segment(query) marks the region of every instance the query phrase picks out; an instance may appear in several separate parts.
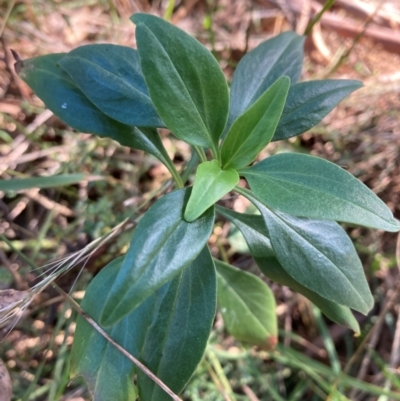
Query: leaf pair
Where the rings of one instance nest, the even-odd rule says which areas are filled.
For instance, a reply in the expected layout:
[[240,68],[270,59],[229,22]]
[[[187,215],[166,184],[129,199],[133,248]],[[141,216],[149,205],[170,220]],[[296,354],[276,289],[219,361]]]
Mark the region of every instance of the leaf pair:
[[[126,146],[143,150],[152,154],[167,165],[171,162],[155,129],[149,127],[164,126],[154,108],[148,95],[144,80],[141,74],[137,51],[123,46],[98,44],[83,46],[68,53],[58,53],[24,60],[20,75],[29,85],[50,110],[62,120],[78,131],[94,133],[102,137],[109,137]],[[143,127],[139,129],[134,126]]]
[[[364,311],[370,307],[371,299],[362,268],[349,239],[336,223],[315,222],[315,224],[321,223],[316,231],[306,224],[311,221],[300,219],[292,218],[291,223],[300,234],[288,240],[287,233],[284,226],[267,230],[263,216],[241,214],[218,206],[218,212],[237,226],[243,235],[258,266],[265,275],[280,284],[285,285],[302,294],[312,301],[329,319],[349,327],[359,333],[359,326],[341,295],[351,294]],[[308,255],[308,260],[304,259],[305,250],[300,250],[293,248],[306,241],[310,244],[321,244],[324,240],[324,236],[328,237],[319,248],[315,247]],[[345,244],[347,252],[337,256],[334,246],[340,244]],[[334,286],[338,284],[334,289],[335,296],[333,300],[326,296],[325,288]],[[367,301],[360,301],[360,294],[350,283],[355,281]],[[331,244],[330,237],[336,232],[337,242]],[[339,281],[330,281],[333,275],[339,277]],[[273,236],[276,249],[271,245]],[[340,270],[342,268],[349,272],[343,274]],[[282,218],[291,218],[289,216],[280,214]],[[344,277],[344,274],[349,274],[350,280]],[[265,214],[265,208],[258,204]],[[284,235],[281,240],[278,235]],[[286,252],[290,246],[290,253]],[[348,262],[346,256],[350,258]]]
[[[175,392],[179,393],[191,376],[202,357],[215,315],[216,299],[216,278],[214,265],[208,249],[204,248],[193,262],[182,272],[158,289],[135,309],[129,312],[124,318],[107,330],[108,334],[120,345],[139,360]],[[114,347],[90,326],[83,318],[79,316],[72,350],[71,367],[71,375],[83,375],[96,401],[135,401],[138,393],[141,399],[148,401],[169,401],[170,397]],[[81,306],[95,321],[99,321],[105,309],[104,293],[118,280],[118,273],[123,261],[123,257],[109,263],[91,283],[88,288]],[[133,377],[137,375],[137,389],[133,382]]]

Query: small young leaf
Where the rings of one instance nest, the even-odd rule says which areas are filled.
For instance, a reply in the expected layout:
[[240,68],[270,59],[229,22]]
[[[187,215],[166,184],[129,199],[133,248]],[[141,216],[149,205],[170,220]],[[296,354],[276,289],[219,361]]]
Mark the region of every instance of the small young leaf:
[[182,216],[190,194],[190,188],[172,192],[159,199],[145,214],[139,222],[136,228],[128,251],[123,264],[114,283],[109,289],[106,303],[101,316],[101,324],[108,326],[113,325],[133,310],[165,283],[174,277],[194,260],[206,244],[212,230],[214,219],[214,210],[211,206],[202,216],[192,223],[188,223]]
[[[200,361],[205,349],[215,314],[216,300],[216,278],[214,265],[209,251],[206,247],[198,256],[183,272],[159,289],[136,309],[115,325],[106,331],[120,345],[137,358],[176,393],[181,391]],[[94,401],[136,401],[136,390],[133,384],[133,377],[136,372],[140,400],[170,401],[170,397],[138,369],[123,355],[109,343],[82,318],[78,318],[71,358],[71,376],[83,375],[94,397]],[[81,306],[95,321],[99,321],[104,305],[105,299],[104,295],[117,278],[118,271],[124,259],[120,258],[111,263],[101,271],[89,285]]]
[[247,196],[255,205],[259,209],[267,227],[271,244],[277,259],[288,274],[305,287],[334,302],[347,306],[364,314],[369,312],[373,304],[373,299],[366,280],[361,262],[351,241],[344,230],[336,222],[321,221],[304,218],[297,218],[281,212],[270,210],[247,191]]
[[354,80],[314,80],[316,81],[303,82],[292,86],[289,91],[283,112],[274,136],[272,140],[275,141],[289,138],[303,133],[313,127],[319,122],[342,100],[352,92],[362,87],[362,82]]
[[155,109],[150,98],[140,67],[139,57],[137,51],[128,47],[108,44],[96,44],[77,47],[59,61],[60,66],[64,69],[89,100],[104,113],[115,120],[127,125],[145,127],[160,127],[164,126]]
[[216,160],[201,163],[197,170],[194,184],[189,201],[186,207],[184,216],[186,221],[191,222],[198,218],[206,210],[225,195],[231,191],[239,182],[239,177],[235,169],[230,169],[222,170],[219,164]]
[[263,349],[270,350],[274,348],[277,342],[277,327],[276,304],[274,296],[269,287],[260,279],[254,275],[241,270],[220,261],[215,260],[217,272],[218,294],[218,302],[226,328],[236,339],[258,346]]
[[239,213],[217,206],[218,213],[225,217],[234,224],[242,233],[249,247],[250,251],[261,271],[268,277],[279,284],[287,286],[306,297],[318,307],[328,318],[337,323],[350,328],[356,332],[360,332],[359,324],[348,307],[336,303],[324,298],[315,292],[307,288],[298,282],[285,271],[278,261],[271,245],[265,223],[262,217],[257,215],[252,215]]
[[136,37],[142,70],[151,98],[158,113],[169,129],[179,138],[191,144],[215,149],[226,124],[229,106],[229,95],[227,83],[221,69],[212,54],[195,39],[180,29],[161,19],[151,15],[137,13],[130,18],[136,25]]
[[301,73],[303,58],[303,45],[305,37],[299,36],[293,32],[286,32],[277,36],[262,43],[243,57],[239,63],[234,74],[231,87],[230,105],[229,126],[249,107],[280,77],[285,75],[289,77],[293,86],[298,80]]
[[284,75],[276,81],[271,87],[264,92],[252,106],[248,109],[234,122],[226,136],[222,145],[221,154],[223,168],[242,168],[253,162],[260,151],[271,141],[283,110],[290,85],[290,79]]
[[396,232],[400,229],[399,223],[394,218],[390,210],[371,190],[345,170],[332,163],[316,157],[302,154],[287,153],[275,155],[239,172],[246,178],[254,194],[264,203],[270,207],[296,216],[307,217],[324,220],[335,220]]

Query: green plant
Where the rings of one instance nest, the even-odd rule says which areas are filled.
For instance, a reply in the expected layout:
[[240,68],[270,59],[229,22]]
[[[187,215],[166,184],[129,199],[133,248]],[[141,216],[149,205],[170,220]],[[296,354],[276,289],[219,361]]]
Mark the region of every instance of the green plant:
[[[207,245],[214,223],[214,212],[236,225],[242,233],[259,268],[266,276],[305,295],[330,319],[358,331],[359,326],[350,309],[366,314],[372,308],[373,300],[361,264],[351,241],[337,221],[397,232],[400,227],[385,204],[369,189],[343,169],[322,159],[302,154],[282,153],[252,164],[268,143],[299,135],[315,125],[347,95],[362,85],[356,80],[332,80],[297,83],[301,73],[304,38],[289,31],[261,44],[242,59],[235,72],[230,93],[224,76],[215,58],[199,42],[171,24],[151,15],[136,14],[131,18],[135,24],[138,50],[114,45],[89,45],[80,47],[67,54],[59,53],[16,62],[20,75],[55,114],[77,130],[113,138],[123,145],[143,150],[157,157],[171,172],[176,189],[159,198],[147,211],[137,225],[128,252],[105,267],[90,284],[81,306],[114,340],[145,365],[177,394],[182,390],[202,357],[215,315],[217,298],[226,327],[239,340],[271,350],[278,340],[274,295],[263,281],[222,261],[213,260]],[[162,400],[171,398],[85,320],[79,316],[72,353],[72,375],[84,375],[96,400]],[[165,127],[193,147],[193,156],[186,168],[178,172],[165,150],[157,129]],[[241,214],[215,204],[231,191],[246,197],[258,208],[260,215]],[[183,187],[195,166],[196,156],[200,161],[192,188]],[[251,189],[239,186],[239,177],[245,178]]]

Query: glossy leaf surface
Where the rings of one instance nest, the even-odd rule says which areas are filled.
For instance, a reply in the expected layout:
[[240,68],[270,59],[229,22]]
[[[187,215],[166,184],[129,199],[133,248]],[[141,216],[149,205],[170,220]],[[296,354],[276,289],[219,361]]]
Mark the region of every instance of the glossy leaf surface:
[[141,66],[152,101],[162,119],[170,130],[179,138],[193,145],[212,148],[216,146],[225,126],[228,117],[229,101],[228,87],[224,76],[216,60],[210,52],[195,39],[180,29],[161,19],[151,15],[137,13],[130,18],[136,25],[136,36],[140,58]]
[[239,174],[233,169],[222,170],[219,164],[216,160],[200,163],[197,170],[194,184],[191,195],[185,210],[185,220],[190,222],[198,218],[206,210],[228,193],[239,183]]
[[[107,331],[114,340],[143,363],[176,393],[181,391],[200,361],[204,351],[215,315],[216,297],[216,282],[215,269],[209,252],[206,247],[193,262],[181,273],[159,289],[136,309]],[[72,350],[71,367],[71,375],[83,375],[94,395],[94,401],[130,401],[136,399],[133,377],[136,372],[141,401],[166,401],[171,399],[127,359],[79,316]],[[104,307],[104,295],[116,279],[123,259],[119,258],[111,263],[97,275],[88,288],[81,305],[94,320],[98,321]]]
[[183,217],[183,213],[190,195],[190,189],[173,191],[159,199],[145,214],[139,222],[136,228],[128,251],[123,264],[114,283],[109,289],[107,300],[101,318],[101,323],[106,326],[114,324],[132,311],[159,288],[190,264],[204,247],[211,233],[214,221],[214,210],[212,206],[204,214],[192,223],[188,223]]
[[303,82],[293,85],[290,89],[283,112],[274,136],[273,141],[285,139],[301,134],[313,127],[318,123],[342,100],[352,92],[362,87],[362,82],[354,80],[314,80],[316,81]]
[[288,76],[291,80],[292,85],[296,84],[301,74],[303,59],[303,46],[305,38],[292,32],[286,32],[277,36],[262,43],[243,57],[240,61],[235,71],[231,87],[230,105],[229,126],[271,86],[276,80],[282,76]]
[[102,137],[110,137],[125,146],[146,151],[152,154],[164,163],[168,164],[168,158],[158,134],[155,129],[143,128],[142,130],[122,124],[112,119],[99,110],[83,93],[75,84],[66,72],[62,70],[58,64],[65,55],[63,52],[24,60],[20,75],[35,93],[56,116],[76,130],[96,134]]
[[394,232],[399,231],[399,223],[394,218],[389,208],[367,187],[348,172],[334,164],[320,158],[302,154],[286,153],[270,157],[240,172],[247,180],[254,194],[264,203],[268,206],[293,215],[318,219],[340,221],[362,225]]
[[361,262],[351,241],[344,230],[335,222],[313,220],[306,218],[298,218],[282,212],[270,210],[255,198],[248,194],[248,197],[260,211],[267,227],[271,244],[277,259],[288,274],[301,284],[325,298],[363,313],[367,314],[373,306],[373,299],[366,280]]
[[[135,401],[137,392],[132,380],[135,370],[134,365],[122,354],[110,344],[80,316],[78,316],[77,323],[71,355],[71,378],[79,375],[83,376],[93,397],[93,401]],[[91,282],[86,291],[85,296],[81,303],[81,307],[96,321],[99,322],[99,316],[104,305],[104,300],[110,284],[115,280],[116,275],[123,262],[123,258],[119,257],[107,265]],[[135,340],[138,328],[133,326],[134,320],[125,319],[117,325],[106,331],[113,339],[131,353],[136,354],[139,347]]]
[[281,77],[268,89],[261,95],[259,99],[234,122],[224,140],[221,150],[222,166],[225,168],[242,168],[253,162],[260,151],[271,141],[283,110],[290,85],[290,79],[287,77]]
[[126,125],[146,127],[160,127],[164,126],[155,109],[150,98],[140,67],[139,57],[137,51],[128,47],[109,44],[96,44],[77,47],[59,61],[60,66],[64,69],[89,100],[104,113],[110,117]]
[[23,61],[23,67],[20,73],[21,78],[32,88],[35,93],[45,104],[49,109],[63,121],[78,131],[93,133],[103,136],[107,136],[117,140],[119,135],[124,136],[130,135],[132,129],[108,117],[92,104],[67,74],[60,67],[58,63],[65,55],[65,53],[58,53],[34,58]]
[[273,349],[277,342],[277,328],[276,305],[275,299],[273,294],[269,287],[260,279],[254,275],[217,260],[215,261],[217,272],[218,294],[218,302],[225,326],[229,333],[239,340],[245,342],[258,346],[263,349],[268,350]]
[[360,331],[359,325],[349,308],[331,301],[304,286],[298,282],[286,272],[277,259],[270,242],[264,220],[261,216],[238,213],[217,205],[217,211],[234,224],[242,233],[247,243],[251,253],[260,269],[265,275],[279,284],[287,286],[306,297],[312,302],[330,319],[335,322],[348,327],[356,332]]

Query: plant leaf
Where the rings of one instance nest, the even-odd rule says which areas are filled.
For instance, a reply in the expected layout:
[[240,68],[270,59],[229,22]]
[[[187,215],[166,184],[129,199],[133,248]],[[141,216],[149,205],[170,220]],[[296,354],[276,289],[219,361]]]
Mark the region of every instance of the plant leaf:
[[142,70],[153,103],[158,113],[169,129],[179,138],[193,145],[215,148],[224,129],[227,120],[229,104],[229,96],[227,83],[218,63],[211,53],[195,39],[178,28],[163,20],[151,15],[137,13],[130,18],[136,25],[136,37]]
[[285,139],[304,133],[321,121],[337,104],[351,93],[363,86],[360,81],[352,80],[313,80],[315,81],[304,82],[294,85],[290,88],[282,115],[273,138],[273,141]]
[[218,302],[226,328],[236,339],[258,346],[263,349],[268,350],[272,350],[275,346],[277,342],[277,327],[276,304],[274,296],[269,287],[260,279],[254,275],[241,270],[215,259],[217,272],[218,294]]
[[[58,64],[66,53],[57,53],[24,60],[20,75],[51,111],[67,124],[79,131],[93,133],[103,137],[109,137],[128,147],[144,150],[152,154],[165,164],[168,159],[166,152],[156,131],[149,129],[139,129],[122,124],[108,117],[89,101],[83,93],[75,84],[65,71],[60,68]],[[146,131],[147,135],[142,132]]]
[[394,218],[390,210],[371,190],[349,173],[336,165],[320,158],[302,154],[287,153],[275,155],[239,172],[246,178],[254,194],[264,203],[270,207],[293,215],[324,220],[334,220],[357,224],[393,232],[400,231],[399,223]]
[[186,207],[184,216],[186,221],[191,222],[198,218],[206,210],[225,195],[231,191],[239,182],[239,176],[235,169],[230,169],[222,170],[219,164],[216,160],[212,160],[200,164],[197,170],[194,185],[188,203]]
[[[148,298],[136,309],[115,325],[106,331],[114,340],[137,358],[176,393],[181,391],[200,361],[204,351],[215,315],[216,295],[216,284],[215,269],[209,252],[206,247],[191,264],[171,281],[166,283]],[[78,317],[71,359],[71,376],[83,375],[94,397],[94,401],[130,401],[136,399],[136,390],[133,384],[133,377],[136,372],[141,400],[167,401],[171,399],[115,348],[110,344],[82,318]],[[94,320],[98,321],[104,307],[105,295],[117,278],[118,271],[124,261],[122,257],[111,263],[98,274],[88,287],[81,306]]]
[[277,36],[262,43],[243,57],[240,61],[235,71],[231,86],[230,107],[230,111],[228,127],[249,107],[280,77],[286,75],[291,79],[292,85],[297,83],[301,73],[303,58],[303,45],[305,37],[299,36],[293,32],[286,32]]
[[209,208],[202,216],[192,223],[188,223],[183,217],[183,212],[190,195],[190,188],[172,192],[162,197],[147,211],[138,224],[123,264],[113,285],[109,288],[107,300],[101,318],[101,324],[108,326],[113,325],[133,310],[165,283],[169,281],[193,261],[206,244],[212,230],[214,219],[214,207]]
[[273,85],[262,94],[252,106],[248,109],[234,122],[224,140],[221,151],[222,165],[225,168],[242,168],[253,162],[260,151],[271,141],[283,110],[290,85],[290,79],[284,75],[276,81]]
[[35,93],[45,104],[49,109],[63,121],[78,131],[94,133],[101,136],[107,136],[117,140],[120,131],[127,135],[131,133],[131,128],[119,123],[108,117],[92,104],[80,90],[75,85],[69,76],[59,67],[58,63],[65,55],[65,53],[57,53],[24,60],[20,75],[23,80],[32,88]]
[[[27,178],[20,178],[4,180],[0,180],[0,191],[18,191],[33,188],[52,188],[60,186],[65,186],[78,183],[90,177],[85,174],[60,174],[62,175],[46,176],[35,177]],[[103,179],[100,176],[95,179]]]
[[[156,327],[146,334],[145,341],[141,350],[141,357],[146,365],[164,382],[176,393],[181,392],[201,360],[210,334],[216,311],[216,278],[215,267],[208,248],[206,246],[196,259],[171,283],[165,296],[157,302],[157,313],[153,320]],[[141,399],[147,401],[169,401],[170,399],[157,385],[140,371],[138,371],[138,385]]]
[[262,216],[245,214],[235,212],[217,205],[217,211],[234,224],[242,233],[247,243],[251,253],[261,271],[268,277],[279,284],[287,286],[306,297],[312,302],[330,319],[335,322],[350,328],[356,332],[360,332],[358,321],[356,320],[348,307],[340,305],[325,298],[304,286],[298,282],[286,272],[277,259],[270,242],[265,224]]
[[128,47],[109,44],[95,44],[77,47],[59,61],[59,65],[67,72],[77,86],[94,105],[111,118],[127,125],[145,127],[160,127],[164,126],[155,109],[150,98],[140,67],[139,57],[137,51]]
[[325,298],[337,303],[347,306],[364,314],[368,313],[373,305],[373,299],[366,280],[361,262],[359,259],[353,244],[343,229],[335,222],[313,220],[306,218],[298,218],[279,211],[272,211],[252,196],[251,191],[246,191],[246,195],[260,211],[268,230],[271,244],[277,259],[288,274],[301,284]]

